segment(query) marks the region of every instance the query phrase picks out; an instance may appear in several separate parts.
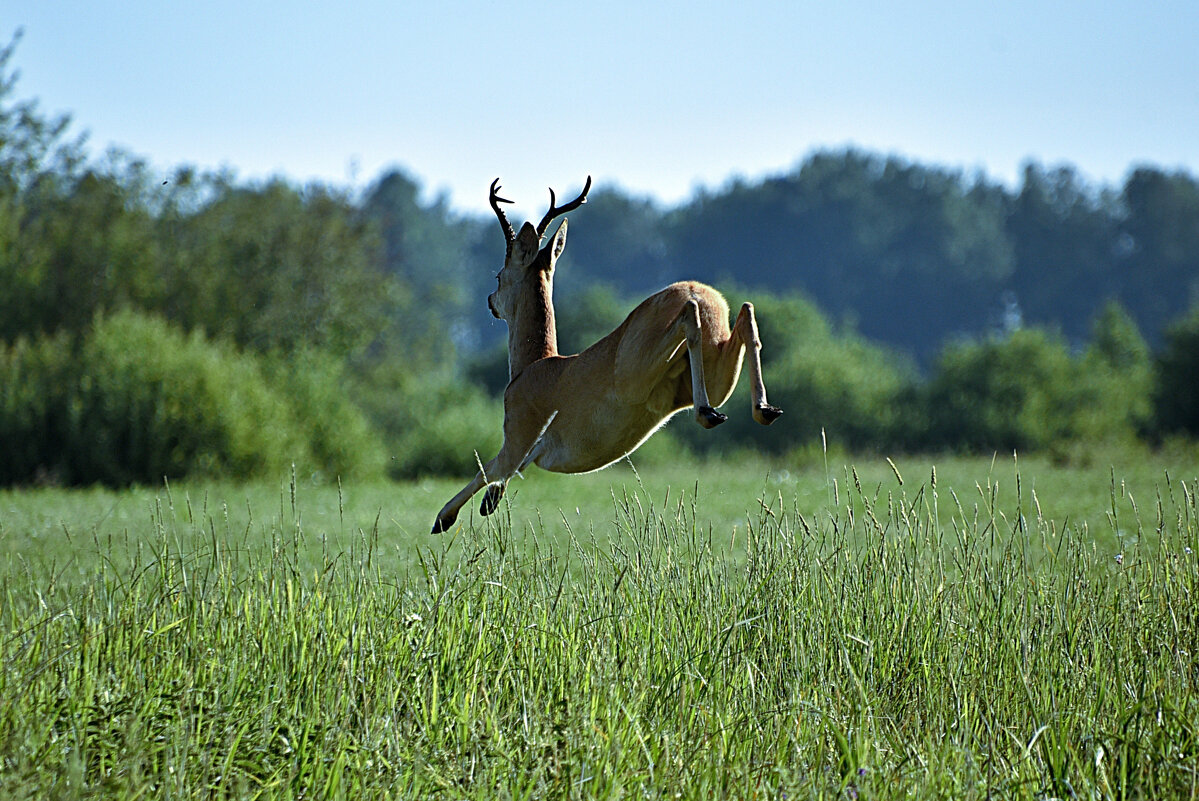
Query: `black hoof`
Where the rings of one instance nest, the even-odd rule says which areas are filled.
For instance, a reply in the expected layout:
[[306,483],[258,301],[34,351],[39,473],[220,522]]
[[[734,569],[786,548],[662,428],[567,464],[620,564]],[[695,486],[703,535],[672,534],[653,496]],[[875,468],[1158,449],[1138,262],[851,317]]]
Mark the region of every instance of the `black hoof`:
[[495,511],[504,495],[506,487],[504,484],[497,484],[488,485],[480,506],[480,515],[487,516],[491,514]]
[[443,533],[449,529],[455,522],[457,515],[456,514],[443,517],[439,516],[435,521],[432,530],[433,535]]
[[762,405],[755,408],[753,414],[755,421],[763,425],[769,425],[779,418],[783,414],[782,410],[776,407],[768,405]]
[[702,406],[696,408],[696,419],[699,424],[707,429],[711,429],[727,421],[727,416],[717,411],[713,408],[709,406]]

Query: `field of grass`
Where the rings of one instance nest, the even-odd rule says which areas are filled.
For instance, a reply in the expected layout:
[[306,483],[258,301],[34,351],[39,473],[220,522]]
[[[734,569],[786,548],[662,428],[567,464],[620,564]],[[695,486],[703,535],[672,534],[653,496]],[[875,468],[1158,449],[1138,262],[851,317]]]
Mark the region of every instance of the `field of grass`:
[[333,487],[286,476],[275,486],[183,485],[129,492],[44,490],[0,493],[0,797],[524,798],[569,797],[797,798],[1192,797],[1199,793],[1199,505],[1199,464],[1192,457],[1133,453],[1083,467],[1060,467],[1039,459],[816,459],[806,465],[723,461],[565,477],[536,472],[514,482],[499,514],[432,537],[432,517],[461,481]]

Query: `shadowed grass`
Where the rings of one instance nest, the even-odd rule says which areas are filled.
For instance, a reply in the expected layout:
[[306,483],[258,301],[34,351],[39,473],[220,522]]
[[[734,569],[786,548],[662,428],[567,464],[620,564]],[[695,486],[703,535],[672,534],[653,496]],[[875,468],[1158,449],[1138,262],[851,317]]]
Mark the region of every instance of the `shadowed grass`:
[[1194,480],[1165,479],[1138,504],[1112,473],[1101,533],[1047,517],[1021,472],[1013,467],[1010,491],[986,477],[971,496],[904,465],[839,470],[813,504],[758,477],[759,496],[732,532],[703,513],[709,494],[659,490],[650,479],[610,494],[603,520],[556,511],[527,525],[513,503],[482,524],[415,547],[402,567],[381,541],[379,525],[348,524],[343,503],[331,525],[308,529],[304,488],[286,486],[266,520],[247,524],[164,491],[130,535],[141,546],[93,537],[94,570],[69,577],[53,561],[14,563],[0,581],[0,795],[33,797],[502,798],[659,796],[792,798],[1189,797],[1199,790],[1197,619],[1199,520]]

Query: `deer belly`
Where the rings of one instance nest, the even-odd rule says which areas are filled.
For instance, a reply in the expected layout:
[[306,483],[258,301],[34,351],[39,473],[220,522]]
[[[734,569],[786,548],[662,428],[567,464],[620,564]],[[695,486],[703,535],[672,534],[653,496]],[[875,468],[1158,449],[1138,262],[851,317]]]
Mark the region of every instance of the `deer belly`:
[[583,473],[598,470],[610,465],[632,452],[670,418],[645,414],[632,414],[589,419],[585,421],[556,420],[546,432],[534,462],[544,470],[562,473]]

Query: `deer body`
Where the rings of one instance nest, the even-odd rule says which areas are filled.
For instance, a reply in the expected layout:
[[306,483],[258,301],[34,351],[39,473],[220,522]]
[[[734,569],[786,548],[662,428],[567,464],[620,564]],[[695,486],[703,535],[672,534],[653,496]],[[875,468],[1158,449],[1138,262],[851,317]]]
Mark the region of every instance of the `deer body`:
[[744,343],[732,341],[728,321],[728,307],[719,293],[701,283],[685,282],[669,286],[640,304],[617,329],[578,355],[551,355],[531,363],[513,378],[505,394],[505,405],[523,410],[513,422],[512,433],[522,440],[519,421],[545,419],[557,413],[534,450],[532,462],[552,472],[577,473],[602,469],[633,451],[673,414],[693,404],[692,382],[685,336],[671,336],[669,328],[691,301],[701,310],[702,349],[707,391],[717,407],[723,404],[735,384],[745,350]]
[[504,442],[499,453],[439,512],[433,532],[447,531],[468,499],[488,485],[480,513],[489,514],[496,508],[510,478],[531,463],[553,472],[580,473],[604,468],[635,450],[675,413],[692,405],[698,423],[709,429],[728,419],[712,407],[723,405],[735,387],[746,352],[750,354],[749,363],[754,420],[767,425],[782,413],[767,403],[759,359],[760,344],[752,305],[745,303],[731,329],[727,303],[717,290],[692,280],[672,284],[641,302],[615,330],[578,355],[559,355],[552,301],[554,266],[565,245],[567,225],[564,219],[549,245],[540,250],[541,233],[555,215],[584,203],[587,189],[562,211],[556,208],[551,190],[551,209],[537,229],[527,222],[515,236],[497,204],[496,183],[492,187],[492,204],[504,228],[508,251],[497,289],[487,300],[494,315],[508,322],[510,382],[504,394]]

